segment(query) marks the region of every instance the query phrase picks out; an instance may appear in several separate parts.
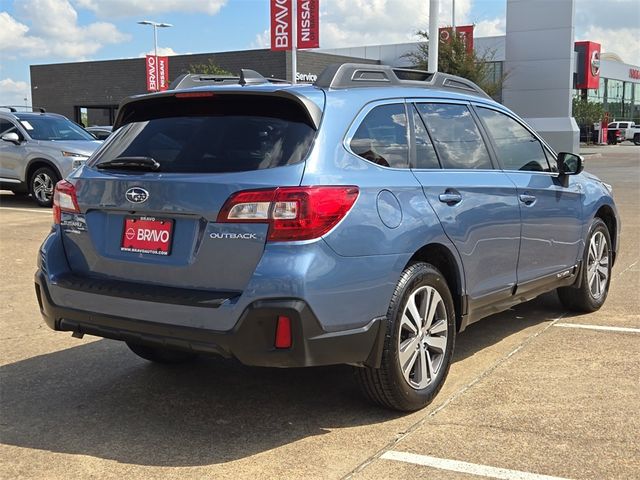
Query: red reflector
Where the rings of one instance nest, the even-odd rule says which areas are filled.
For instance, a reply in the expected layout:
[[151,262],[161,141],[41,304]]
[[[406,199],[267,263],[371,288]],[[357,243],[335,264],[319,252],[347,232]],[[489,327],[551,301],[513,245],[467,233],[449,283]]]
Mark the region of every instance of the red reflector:
[[277,322],[275,340],[275,347],[279,349],[285,349],[290,348],[292,344],[291,329],[291,325],[290,318],[285,316],[279,316]]
[[176,93],[175,96],[177,98],[190,98],[207,97],[211,97],[215,96],[215,92],[185,92],[183,93]]

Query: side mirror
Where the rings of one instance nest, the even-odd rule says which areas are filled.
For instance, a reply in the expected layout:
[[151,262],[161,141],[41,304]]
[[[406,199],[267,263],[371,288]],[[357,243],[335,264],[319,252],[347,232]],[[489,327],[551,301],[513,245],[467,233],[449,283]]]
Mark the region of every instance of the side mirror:
[[21,144],[20,143],[20,139],[17,133],[13,132],[11,132],[3,135],[2,135],[1,139],[4,141],[13,143],[17,145]]
[[560,175],[576,175],[582,172],[584,168],[584,161],[582,156],[571,153],[565,152],[560,152],[558,156],[557,162]]

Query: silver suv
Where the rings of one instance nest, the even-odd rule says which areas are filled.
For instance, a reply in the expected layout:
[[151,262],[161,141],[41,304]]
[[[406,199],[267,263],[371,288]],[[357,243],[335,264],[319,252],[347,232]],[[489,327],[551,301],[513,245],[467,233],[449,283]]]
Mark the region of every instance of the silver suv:
[[61,115],[46,112],[32,113],[17,112],[13,107],[7,111],[0,111],[0,189],[10,190],[18,194],[31,194],[33,198],[40,206],[47,207],[51,206],[55,184],[84,162],[102,143],[82,128]]

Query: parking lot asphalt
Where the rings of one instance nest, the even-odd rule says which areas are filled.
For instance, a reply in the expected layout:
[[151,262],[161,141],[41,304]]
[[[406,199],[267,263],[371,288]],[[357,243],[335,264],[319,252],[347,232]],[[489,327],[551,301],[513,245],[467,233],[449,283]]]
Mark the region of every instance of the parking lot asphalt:
[[[623,145],[584,149],[587,169],[612,185],[623,223],[621,247],[608,300],[600,311],[585,316],[567,312],[552,293],[472,325],[458,337],[454,362],[444,388],[431,405],[419,412],[403,416],[370,405],[362,399],[348,367],[283,370],[245,367],[231,360],[207,358],[187,367],[158,367],[138,358],[122,343],[86,336],[81,340],[48,329],[41,320],[33,289],[36,253],[51,224],[51,211],[32,206],[29,200],[0,191],[0,269],[2,273],[0,313],[0,479],[136,478],[314,478],[403,479],[412,477],[442,479],[491,477],[536,480],[545,476],[578,479],[640,479],[640,147]],[[620,330],[594,329],[588,327],[616,327]]]

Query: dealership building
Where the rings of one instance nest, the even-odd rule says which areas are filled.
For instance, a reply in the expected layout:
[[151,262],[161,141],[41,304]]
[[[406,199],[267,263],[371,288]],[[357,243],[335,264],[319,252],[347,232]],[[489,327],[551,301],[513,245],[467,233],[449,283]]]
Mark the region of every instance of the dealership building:
[[[519,1],[507,0],[506,36],[474,38],[474,48],[481,56],[489,52],[493,75],[497,79],[507,75],[502,88],[495,98],[523,117],[558,151],[578,151],[579,129],[571,115],[572,99],[577,95],[602,103],[611,120],[633,120],[640,124],[640,66],[624,63],[616,54],[583,52],[574,37],[574,1],[558,2],[546,0]],[[33,104],[92,125],[109,125],[113,123],[119,102],[125,97],[147,92],[145,58],[38,65],[31,65],[31,83]],[[299,51],[297,57],[297,78],[301,81],[312,81],[328,64],[348,62],[383,64],[401,67],[413,66],[406,55],[417,50],[419,43],[410,43]],[[292,75],[291,52],[263,50],[242,51],[170,56],[169,61],[169,79],[173,80],[181,74],[190,71],[190,66],[212,62],[230,72],[238,73],[241,68],[254,69],[266,77],[291,79]],[[547,15],[552,6],[555,15]]]

